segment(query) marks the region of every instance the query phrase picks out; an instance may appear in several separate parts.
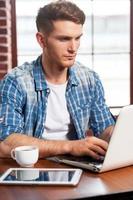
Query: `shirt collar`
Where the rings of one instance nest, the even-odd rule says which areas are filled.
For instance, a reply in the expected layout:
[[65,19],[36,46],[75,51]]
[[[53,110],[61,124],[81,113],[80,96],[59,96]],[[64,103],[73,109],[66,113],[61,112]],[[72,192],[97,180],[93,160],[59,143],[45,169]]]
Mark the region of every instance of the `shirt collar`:
[[43,90],[47,89],[47,85],[45,79],[45,74],[44,74],[41,60],[42,56],[40,56],[32,63],[34,63],[33,74],[35,80],[35,84],[36,90]]
[[69,74],[68,84],[69,83],[71,85],[77,86],[79,82],[78,81],[75,73],[76,63],[71,67],[70,67],[68,72]]

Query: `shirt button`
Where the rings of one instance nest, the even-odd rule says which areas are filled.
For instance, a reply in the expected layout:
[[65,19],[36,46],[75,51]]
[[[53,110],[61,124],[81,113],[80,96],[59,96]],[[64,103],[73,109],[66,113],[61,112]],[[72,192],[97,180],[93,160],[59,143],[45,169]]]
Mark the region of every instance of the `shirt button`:
[[0,122],[3,122],[4,121],[4,117],[1,117],[0,120]]
[[46,91],[47,93],[48,95],[50,93],[50,89],[48,87]]

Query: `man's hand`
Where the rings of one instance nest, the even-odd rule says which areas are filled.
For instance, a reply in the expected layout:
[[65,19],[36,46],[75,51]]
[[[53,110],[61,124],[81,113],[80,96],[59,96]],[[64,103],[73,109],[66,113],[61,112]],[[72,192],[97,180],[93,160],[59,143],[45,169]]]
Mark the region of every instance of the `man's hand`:
[[103,156],[104,156],[108,147],[108,143],[105,141],[101,139],[97,138],[93,136],[90,136],[86,138],[81,140],[69,141],[70,145],[69,147],[70,149],[69,153],[72,155],[79,156],[90,156],[94,158],[95,159],[100,159],[102,155]]

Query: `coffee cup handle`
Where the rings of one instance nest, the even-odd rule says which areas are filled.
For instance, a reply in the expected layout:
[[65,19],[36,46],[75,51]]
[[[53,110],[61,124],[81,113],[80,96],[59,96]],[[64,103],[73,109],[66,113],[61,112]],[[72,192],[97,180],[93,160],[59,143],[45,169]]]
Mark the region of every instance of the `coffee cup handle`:
[[15,152],[13,148],[11,151],[11,156],[15,161]]

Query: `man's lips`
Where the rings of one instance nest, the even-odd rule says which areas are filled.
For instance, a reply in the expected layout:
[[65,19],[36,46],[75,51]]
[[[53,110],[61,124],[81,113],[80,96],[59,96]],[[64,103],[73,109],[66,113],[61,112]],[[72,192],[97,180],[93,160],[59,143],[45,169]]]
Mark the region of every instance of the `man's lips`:
[[71,55],[67,56],[64,56],[65,58],[70,59],[74,59],[76,55]]

